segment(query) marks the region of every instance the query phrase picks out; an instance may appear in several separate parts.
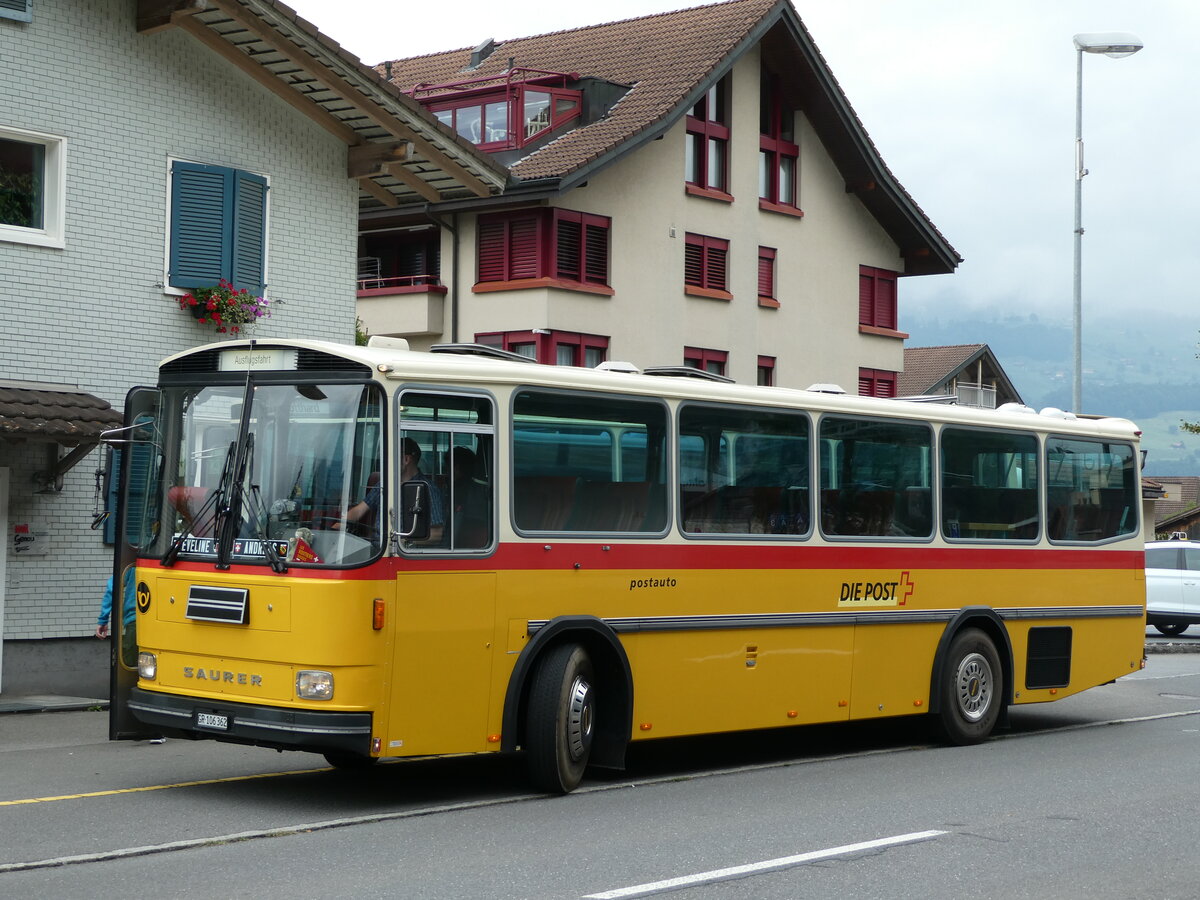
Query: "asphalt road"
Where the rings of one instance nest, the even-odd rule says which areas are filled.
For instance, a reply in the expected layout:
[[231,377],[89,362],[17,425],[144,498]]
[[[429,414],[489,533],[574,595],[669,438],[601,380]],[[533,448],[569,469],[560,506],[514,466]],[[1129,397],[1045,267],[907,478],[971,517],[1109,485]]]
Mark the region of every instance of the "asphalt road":
[[517,758],[423,760],[386,764],[358,777],[326,769],[320,757],[204,743],[108,744],[103,712],[0,716],[0,897],[287,897],[556,898],[650,896],[667,891],[676,898],[917,897],[1189,897],[1200,895],[1200,816],[1200,654],[1154,653],[1144,671],[1058,703],[1013,709],[1010,728],[977,748],[949,748],[930,743],[918,720],[795,729],[640,745],[625,774],[591,774],[575,795],[551,798],[529,793]]

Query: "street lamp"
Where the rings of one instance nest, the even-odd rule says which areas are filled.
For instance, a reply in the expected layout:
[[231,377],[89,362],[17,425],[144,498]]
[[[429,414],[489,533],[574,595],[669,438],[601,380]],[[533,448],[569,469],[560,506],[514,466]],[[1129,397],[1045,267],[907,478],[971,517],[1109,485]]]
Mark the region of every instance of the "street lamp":
[[1073,39],[1077,54],[1075,152],[1076,163],[1074,205],[1074,275],[1073,312],[1073,359],[1074,363],[1072,409],[1076,414],[1082,412],[1082,315],[1081,286],[1082,222],[1081,217],[1082,179],[1089,172],[1084,166],[1082,134],[1082,62],[1084,53],[1102,54],[1112,58],[1122,58],[1138,52],[1144,46],[1139,38],[1129,33],[1087,33],[1075,35]]

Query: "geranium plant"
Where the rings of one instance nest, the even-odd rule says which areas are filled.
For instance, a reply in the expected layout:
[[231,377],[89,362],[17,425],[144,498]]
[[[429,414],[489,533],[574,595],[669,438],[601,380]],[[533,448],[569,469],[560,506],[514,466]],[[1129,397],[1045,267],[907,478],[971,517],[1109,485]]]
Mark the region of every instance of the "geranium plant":
[[222,278],[216,286],[195,289],[179,298],[179,308],[190,311],[201,324],[212,323],[218,333],[237,333],[246,331],[261,318],[270,315],[269,301],[262,297],[253,295],[245,288],[237,288]]

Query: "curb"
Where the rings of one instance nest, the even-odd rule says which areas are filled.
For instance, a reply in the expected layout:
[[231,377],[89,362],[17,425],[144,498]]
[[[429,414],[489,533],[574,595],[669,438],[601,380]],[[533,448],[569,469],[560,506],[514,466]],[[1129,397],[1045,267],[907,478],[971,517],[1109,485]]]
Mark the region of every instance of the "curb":
[[1182,643],[1178,643],[1168,640],[1161,641],[1147,641],[1145,645],[1145,654],[1152,654],[1200,653],[1200,642],[1189,641]]

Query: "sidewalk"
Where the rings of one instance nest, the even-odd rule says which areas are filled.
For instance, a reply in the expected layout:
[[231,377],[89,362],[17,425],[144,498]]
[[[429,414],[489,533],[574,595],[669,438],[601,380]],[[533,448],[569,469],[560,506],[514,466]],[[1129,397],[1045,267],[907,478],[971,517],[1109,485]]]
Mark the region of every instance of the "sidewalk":
[[109,704],[108,698],[90,698],[55,695],[6,695],[0,695],[0,714],[11,713],[28,713],[98,709],[107,709]]

